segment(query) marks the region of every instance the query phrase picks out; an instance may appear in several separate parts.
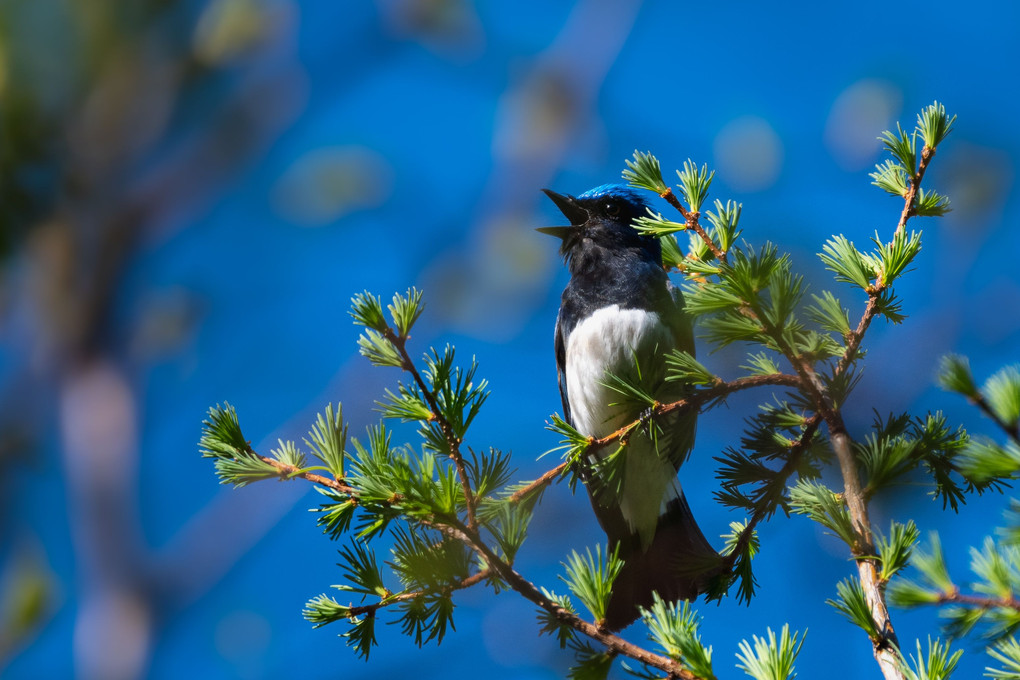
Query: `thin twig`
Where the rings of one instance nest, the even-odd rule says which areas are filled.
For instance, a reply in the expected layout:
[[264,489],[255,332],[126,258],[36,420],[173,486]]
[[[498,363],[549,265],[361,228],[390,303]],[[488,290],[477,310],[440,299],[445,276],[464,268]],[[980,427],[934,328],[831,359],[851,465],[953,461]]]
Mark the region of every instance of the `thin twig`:
[[398,336],[392,329],[387,326],[382,334],[396,347],[402,358],[402,369],[411,375],[427,402],[435,420],[439,425],[450,448],[450,457],[453,461],[463,490],[469,527],[473,530],[477,529],[478,524],[475,511],[476,500],[472,491],[463,456],[460,451],[461,439],[456,436],[450,423],[442,414],[433,392],[428,388],[413,361],[406,350],[406,338]]
[[568,465],[568,462],[564,462],[545,473],[537,479],[526,486],[513,493],[507,500],[509,503],[516,504],[528,497],[537,490],[546,486],[562,474]]
[[897,235],[904,230],[907,222],[915,213],[915,202],[923,178],[926,170],[931,160],[935,155],[936,151],[933,147],[924,146],[921,153],[921,159],[916,174],[911,177],[910,185],[905,196],[905,204],[900,217],[896,230]]
[[455,583],[432,589],[400,593],[370,604],[349,607],[347,611],[347,617],[356,617],[364,615],[373,615],[380,609],[405,601],[432,594],[446,595],[455,591],[465,589],[483,582],[491,576],[492,572],[488,569],[483,569]]
[[671,188],[667,187],[665,191],[659,195],[682,214],[685,220],[687,228],[693,230],[706,244],[717,259],[723,264],[727,264],[726,253],[720,249],[706,232],[699,222],[700,213],[686,210],[682,204],[673,192]]
[[1020,446],[1020,423],[1016,423],[1011,424],[1001,419],[997,413],[993,410],[984,395],[979,391],[975,391],[974,395],[968,397],[968,400],[976,406],[1001,429],[1005,432],[1010,439],[1017,445]]
[[1012,596],[998,598],[960,593],[958,589],[948,593],[941,593],[935,604],[963,604],[976,607],[982,609],[1010,609],[1016,612],[1020,612],[1020,599]]
[[655,418],[670,413],[678,412],[680,413],[699,408],[706,403],[746,389],[770,385],[777,386],[798,387],[800,382],[797,376],[786,374],[771,374],[744,377],[728,382],[720,382],[708,388],[696,391],[693,395],[680,400],[655,405],[646,415],[601,438],[590,438],[588,450],[602,448],[624,437],[648,418]]

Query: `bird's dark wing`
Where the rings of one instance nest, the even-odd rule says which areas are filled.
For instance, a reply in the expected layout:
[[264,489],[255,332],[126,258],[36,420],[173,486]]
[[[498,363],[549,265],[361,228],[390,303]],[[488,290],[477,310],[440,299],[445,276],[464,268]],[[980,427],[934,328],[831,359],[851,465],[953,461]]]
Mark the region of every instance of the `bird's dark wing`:
[[563,334],[562,311],[556,325],[554,345],[557,368],[558,383],[563,409],[563,417],[568,424],[572,424],[565,371],[566,369],[565,340]]

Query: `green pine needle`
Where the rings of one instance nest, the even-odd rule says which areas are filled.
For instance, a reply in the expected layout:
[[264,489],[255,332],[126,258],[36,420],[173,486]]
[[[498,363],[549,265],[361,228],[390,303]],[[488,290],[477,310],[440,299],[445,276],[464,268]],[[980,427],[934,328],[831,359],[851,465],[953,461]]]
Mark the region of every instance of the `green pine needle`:
[[633,187],[648,190],[660,195],[669,191],[662,177],[660,165],[658,159],[649,152],[640,152],[635,150],[633,155],[634,161],[626,160],[627,169],[622,172],[622,177]]
[[413,287],[408,289],[405,295],[394,294],[392,301],[388,308],[398,336],[402,338],[406,338],[414,324],[423,312],[425,307],[422,301],[422,292]]
[[669,657],[680,662],[697,676],[706,680],[715,678],[712,668],[712,648],[704,646],[701,642],[699,630],[701,618],[688,602],[665,603],[658,594],[654,592],[652,608],[648,609],[640,608],[642,619],[649,632],[649,639],[653,642]]
[[1015,428],[1020,420],[1020,365],[1011,365],[1001,369],[989,378],[982,387],[982,392],[991,410],[1007,428]]
[[693,160],[689,159],[684,162],[682,170],[678,170],[677,174],[680,180],[680,188],[691,212],[699,212],[705,199],[714,176],[714,170],[709,172],[706,163],[699,169]]
[[871,640],[876,641],[881,638],[881,634],[873,618],[863,588],[855,576],[842,581],[837,584],[838,599],[830,599],[825,602],[838,610],[852,623],[864,630]]
[[927,190],[923,187],[918,190],[915,204],[913,208],[913,214],[923,217],[938,217],[944,215],[952,210],[949,198],[940,194],[933,190]]
[[872,184],[884,190],[890,194],[901,198],[905,197],[909,190],[910,177],[905,168],[897,162],[887,159],[882,163],[876,165],[876,171],[869,174],[872,179]]
[[908,680],[947,680],[955,669],[963,653],[962,649],[951,653],[949,643],[942,643],[937,637],[933,642],[929,635],[928,642],[928,651],[925,656],[919,640],[917,644],[917,653],[916,657],[911,654],[909,666],[906,660],[901,657],[901,669]]
[[824,330],[837,333],[843,338],[851,332],[848,310],[842,306],[839,300],[830,291],[822,291],[822,296],[811,294],[815,304],[805,310],[808,317]]
[[790,634],[788,623],[784,625],[778,640],[771,628],[767,628],[766,637],[753,636],[753,647],[745,640],[741,641],[737,657],[739,661],[737,667],[756,680],[792,680],[797,676],[794,663],[804,643],[806,632],[798,638],[798,633]]
[[354,319],[354,323],[376,331],[380,333],[386,330],[387,324],[383,312],[380,298],[365,290],[351,299],[351,309],[350,313]]
[[977,393],[977,388],[971,372],[968,358],[956,355],[946,355],[941,359],[937,375],[937,383],[945,390],[959,393],[967,397],[974,397]]
[[875,542],[880,556],[881,564],[880,581],[887,582],[908,564],[912,554],[913,548],[921,534],[912,519],[905,524],[892,521],[888,537],[878,536]]
[[[573,627],[545,609],[539,609],[537,618],[540,624],[540,634],[555,634],[561,650],[568,644],[576,639],[576,632]],[[568,595],[558,595],[542,587],[541,591],[545,597],[562,609],[572,614],[577,614]]]
[[324,412],[319,414],[308,435],[304,440],[314,455],[322,461],[336,479],[344,478],[344,461],[346,453],[346,445],[348,429],[343,420],[342,404],[338,403],[335,412],[332,403],[326,405]]
[[827,241],[823,246],[823,252],[818,255],[827,269],[835,273],[835,280],[852,284],[866,291],[877,274],[869,258],[855,248],[852,242],[842,235],[838,235]]
[[917,130],[921,135],[925,145],[930,148],[936,148],[952,130],[957,117],[956,114],[950,117],[946,112],[944,105],[936,101],[924,108],[917,118]]
[[637,217],[632,223],[633,228],[640,232],[654,236],[660,237],[676,233],[688,229],[686,224],[673,221],[664,218],[662,214],[654,212],[649,209],[648,211],[649,215]]
[[851,547],[857,544],[857,535],[848,511],[841,498],[824,485],[810,480],[801,479],[789,490],[790,502],[794,512],[806,515],[814,521],[820,523]]
[[905,230],[897,230],[891,242],[883,243],[877,233],[873,239],[878,247],[877,259],[880,263],[880,275],[877,282],[879,286],[886,287],[891,285],[906,269],[921,250],[921,233],[912,231],[908,237]]
[[727,252],[740,236],[741,232],[738,225],[743,205],[728,199],[724,206],[718,198],[714,202],[715,211],[709,211],[706,215],[711,225],[710,236],[716,241],[723,252]]
[[908,135],[897,122],[897,132],[884,131],[879,139],[896,160],[901,167],[912,177],[917,168],[916,135]]
[[1002,664],[1004,668],[996,668],[986,667],[984,675],[995,680],[1020,680],[1020,642],[1015,638],[1010,638],[1001,641],[987,650],[988,654]]
[[709,386],[719,383],[720,379],[695,359],[693,355],[687,352],[679,350],[674,350],[664,358],[668,368],[666,376],[666,381],[678,381],[692,385],[704,385]]
[[596,621],[604,621],[606,614],[613,583],[624,563],[618,558],[616,549],[604,554],[601,545],[597,545],[594,555],[588,547],[584,556],[573,550],[565,564],[566,576],[561,578],[568,586],[572,592],[586,607],[593,615]]

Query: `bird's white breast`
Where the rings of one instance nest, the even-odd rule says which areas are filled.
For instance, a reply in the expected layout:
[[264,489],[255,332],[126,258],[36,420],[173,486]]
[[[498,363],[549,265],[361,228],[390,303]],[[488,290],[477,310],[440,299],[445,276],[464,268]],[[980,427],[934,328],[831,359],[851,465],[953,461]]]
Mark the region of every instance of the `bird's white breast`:
[[672,334],[656,313],[638,309],[620,309],[617,304],[600,309],[580,322],[567,337],[565,360],[565,372],[572,419],[575,428],[589,436],[601,437],[614,431],[634,418],[637,414],[621,412],[621,407],[609,407],[610,403],[620,401],[620,395],[604,385],[607,372],[619,375],[630,372],[636,357],[648,361],[653,351],[664,352],[672,348],[675,343]]
[[[609,405],[621,401],[621,395],[605,385],[607,372],[619,375],[632,373],[636,357],[643,362],[642,375],[646,377],[659,367],[648,364],[661,363],[661,355],[674,347],[676,342],[672,333],[656,313],[637,309],[622,309],[614,305],[599,310],[579,323],[570,334],[566,344],[565,371],[571,416],[575,429],[588,436],[601,437],[608,435],[639,416],[632,407]],[[618,502],[628,524],[641,535],[643,544],[651,541],[658,517],[668,502],[680,495],[680,489],[673,465],[646,436],[639,434],[632,437],[626,453],[625,479]]]

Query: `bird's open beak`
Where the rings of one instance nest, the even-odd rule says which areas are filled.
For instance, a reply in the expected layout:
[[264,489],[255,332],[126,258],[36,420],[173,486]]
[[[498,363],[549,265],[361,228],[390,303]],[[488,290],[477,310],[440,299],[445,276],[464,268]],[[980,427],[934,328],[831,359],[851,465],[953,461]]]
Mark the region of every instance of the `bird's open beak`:
[[537,231],[563,239],[574,232],[576,228],[586,223],[589,218],[588,211],[577,204],[576,199],[572,196],[559,194],[548,189],[543,189],[544,193],[553,201],[570,222],[569,226],[540,227]]

